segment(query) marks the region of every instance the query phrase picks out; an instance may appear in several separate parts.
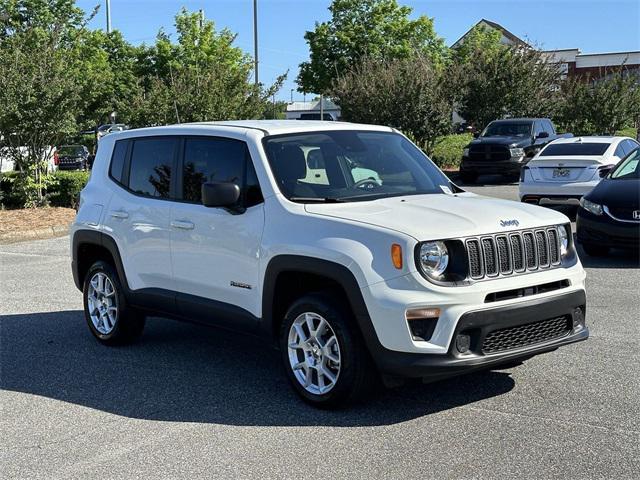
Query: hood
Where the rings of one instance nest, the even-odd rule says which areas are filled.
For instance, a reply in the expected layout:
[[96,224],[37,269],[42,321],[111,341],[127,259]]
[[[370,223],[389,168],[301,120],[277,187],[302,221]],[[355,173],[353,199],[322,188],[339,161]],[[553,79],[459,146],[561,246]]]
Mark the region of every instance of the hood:
[[640,180],[636,179],[611,179],[605,178],[585,197],[593,202],[611,207],[628,208],[636,209],[640,208]]
[[569,222],[568,218],[562,214],[553,210],[523,203],[481,196],[470,193],[454,194],[434,194],[397,197],[368,201],[334,204],[306,204],[305,208],[309,213],[345,219],[389,229],[409,235],[419,241],[462,237],[524,229]]
[[470,142],[470,145],[481,145],[485,144],[498,145],[512,145],[516,147],[521,147],[531,145],[531,138],[527,137],[520,137],[498,136],[488,136],[486,137],[480,137]]

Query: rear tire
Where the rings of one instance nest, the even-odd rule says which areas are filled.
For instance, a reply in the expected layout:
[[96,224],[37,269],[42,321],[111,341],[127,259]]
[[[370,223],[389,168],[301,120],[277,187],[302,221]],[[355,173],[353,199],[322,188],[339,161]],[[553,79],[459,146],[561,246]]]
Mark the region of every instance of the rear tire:
[[85,277],[83,289],[84,311],[87,323],[92,334],[102,343],[106,345],[119,345],[133,342],[139,338],[144,328],[146,318],[141,313],[134,310],[128,305],[124,293],[124,289],[116,271],[109,263],[102,261],[97,261],[89,269]]
[[287,376],[293,388],[307,403],[320,408],[334,408],[362,401],[373,391],[373,387],[379,383],[375,368],[359,331],[352,320],[353,316],[347,307],[327,293],[316,293],[306,295],[295,301],[287,311],[279,335],[281,355]]
[[598,245],[587,243],[582,243],[582,247],[586,254],[590,256],[600,257],[605,256],[609,253],[609,247],[598,246]]

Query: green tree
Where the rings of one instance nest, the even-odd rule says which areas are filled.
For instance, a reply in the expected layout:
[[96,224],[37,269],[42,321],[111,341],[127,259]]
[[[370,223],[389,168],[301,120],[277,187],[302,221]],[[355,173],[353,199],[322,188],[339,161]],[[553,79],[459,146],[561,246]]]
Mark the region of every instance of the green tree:
[[480,128],[484,127],[492,120],[507,117],[551,117],[555,112],[560,96],[560,72],[559,65],[548,63],[542,53],[532,48],[506,47],[487,52],[477,51],[465,63],[454,66],[452,77],[457,78],[455,82],[459,89],[457,104],[460,115],[468,121]]
[[0,2],[0,122],[0,135],[9,155],[13,157],[21,173],[15,186],[23,191],[28,206],[44,203],[43,192],[50,180],[47,169],[47,161],[52,153],[52,148],[66,136],[77,132],[77,117],[82,106],[83,79],[79,44],[84,27],[84,19],[71,1],[8,0]]
[[577,135],[584,135],[603,134],[614,135],[618,130],[640,123],[640,89],[638,77],[625,69],[607,73],[603,72],[603,77],[593,81],[582,77],[567,79],[562,86],[562,97],[558,110],[556,121],[562,128]]
[[438,137],[450,131],[453,103],[446,90],[447,79],[442,70],[436,66],[430,58],[423,55],[416,55],[411,58],[383,59],[365,57],[354,67],[336,80],[330,94],[340,106],[343,118],[349,121],[386,125],[400,129],[430,154]]
[[127,121],[136,126],[157,125],[172,123],[261,117],[271,97],[280,87],[286,76],[282,76],[269,88],[255,86],[251,80],[253,65],[251,57],[232,44],[236,36],[226,29],[216,31],[214,23],[208,20],[203,21],[198,13],[190,13],[183,8],[176,18],[177,42],[173,42],[163,31],[159,32],[155,45],[139,52],[141,77],[138,82],[138,91],[131,104],[131,113]]
[[328,22],[316,23],[315,30],[306,32],[305,37],[310,49],[310,59],[300,65],[300,70],[297,80],[300,92],[328,93],[334,80],[348,71],[361,57],[380,58],[406,58],[417,53],[429,57],[436,64],[442,63],[446,54],[446,49],[443,39],[437,36],[434,30],[433,19],[421,16],[414,20],[408,18],[412,11],[411,7],[399,6],[396,0],[334,0],[329,9],[333,17]]

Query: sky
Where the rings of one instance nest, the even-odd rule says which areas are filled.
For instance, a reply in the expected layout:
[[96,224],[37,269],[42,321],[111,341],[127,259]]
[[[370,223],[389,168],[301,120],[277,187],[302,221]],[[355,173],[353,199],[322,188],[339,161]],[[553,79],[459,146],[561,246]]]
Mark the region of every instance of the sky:
[[[640,50],[640,0],[399,0],[398,3],[413,7],[412,17],[426,15],[433,18],[436,32],[450,45],[482,18],[497,22],[516,35],[545,49],[578,48],[584,53],[593,53]],[[309,58],[304,35],[307,30],[313,30],[315,23],[328,20],[330,0],[258,0],[259,76],[261,82],[269,84],[280,74],[289,71],[288,79],[276,98],[289,101],[292,94],[295,101],[304,99],[295,82],[299,64]],[[206,17],[215,22],[217,28],[228,28],[237,34],[236,45],[253,55],[253,0],[111,0],[112,28],[120,30],[128,41],[135,44],[152,43],[159,29],[163,28],[168,33],[175,32],[174,16],[183,6],[192,11],[203,9]],[[98,4],[101,8],[89,26],[104,29],[106,24],[105,0],[78,0],[77,5],[89,12]]]

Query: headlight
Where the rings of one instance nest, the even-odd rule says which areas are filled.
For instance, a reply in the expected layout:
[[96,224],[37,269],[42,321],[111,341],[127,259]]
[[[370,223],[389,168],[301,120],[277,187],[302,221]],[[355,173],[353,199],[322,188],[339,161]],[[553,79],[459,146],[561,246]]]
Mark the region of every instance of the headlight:
[[510,151],[511,157],[520,157],[524,156],[524,149],[522,148],[510,148]]
[[468,157],[469,155],[469,148],[464,148],[463,151],[463,155],[464,157]]
[[602,205],[600,205],[585,199],[583,196],[580,201],[580,204],[582,208],[594,214],[599,216],[603,214],[603,209]]
[[434,241],[430,242],[426,242],[421,245],[419,253],[419,265],[425,274],[431,277],[436,278],[442,275],[446,269],[449,263],[449,254],[446,245],[441,241]]
[[564,225],[560,225],[558,228],[560,244],[560,249],[561,257],[563,257],[568,253],[569,241],[568,233],[567,229]]

